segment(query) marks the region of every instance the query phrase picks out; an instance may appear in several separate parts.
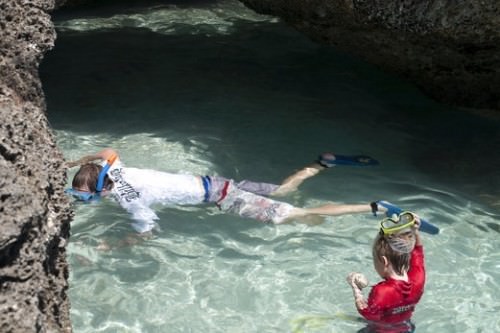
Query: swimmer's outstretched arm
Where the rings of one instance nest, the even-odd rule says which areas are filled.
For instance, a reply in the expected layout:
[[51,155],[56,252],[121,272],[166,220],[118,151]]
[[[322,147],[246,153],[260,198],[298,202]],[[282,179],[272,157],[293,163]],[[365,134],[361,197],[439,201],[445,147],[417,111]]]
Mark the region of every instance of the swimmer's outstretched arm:
[[106,148],[101,151],[95,154],[83,156],[83,157],[75,161],[66,162],[69,169],[70,168],[88,163],[98,160],[105,160],[109,158],[114,155],[118,156],[117,152],[111,148]]

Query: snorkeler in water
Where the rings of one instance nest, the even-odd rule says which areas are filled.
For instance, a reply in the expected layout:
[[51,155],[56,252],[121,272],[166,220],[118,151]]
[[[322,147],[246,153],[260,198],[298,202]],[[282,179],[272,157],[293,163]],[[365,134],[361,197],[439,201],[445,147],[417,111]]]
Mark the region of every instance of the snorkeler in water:
[[[153,204],[176,205],[197,205],[205,203],[215,204],[222,211],[264,222],[279,224],[285,223],[295,219],[321,215],[326,216],[374,212],[374,203],[348,205],[328,203],[319,207],[299,208],[285,202],[274,200],[269,197],[286,195],[296,190],[303,181],[316,175],[324,169],[340,164],[353,165],[357,163],[361,165],[375,165],[377,161],[365,156],[342,156],[329,153],[324,153],[312,164],[303,168],[284,180],[280,185],[243,180],[239,182],[218,176],[204,176],[169,173],[146,169],[131,168],[123,166],[116,151],[108,148],[93,155],[88,155],[76,161],[67,163],[69,167],[80,166],[72,181],[72,188],[66,191],[79,200],[86,201],[93,200],[102,196],[112,195],[122,207],[130,213],[134,221],[133,226],[138,233],[150,232],[159,218],[151,207]],[[385,212],[386,208],[375,204],[375,208]],[[93,163],[101,160],[100,164]]]

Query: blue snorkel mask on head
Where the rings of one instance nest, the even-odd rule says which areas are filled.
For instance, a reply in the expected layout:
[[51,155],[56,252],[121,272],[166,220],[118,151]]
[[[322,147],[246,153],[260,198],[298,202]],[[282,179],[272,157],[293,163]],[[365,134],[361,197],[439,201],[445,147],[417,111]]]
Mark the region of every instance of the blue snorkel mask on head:
[[99,200],[101,196],[101,193],[104,187],[104,181],[108,171],[118,156],[114,155],[108,159],[106,164],[99,173],[96,185],[96,188],[94,193],[83,191],[76,190],[73,188],[66,189],[65,192],[70,195],[74,198],[79,201],[88,202],[92,201]]

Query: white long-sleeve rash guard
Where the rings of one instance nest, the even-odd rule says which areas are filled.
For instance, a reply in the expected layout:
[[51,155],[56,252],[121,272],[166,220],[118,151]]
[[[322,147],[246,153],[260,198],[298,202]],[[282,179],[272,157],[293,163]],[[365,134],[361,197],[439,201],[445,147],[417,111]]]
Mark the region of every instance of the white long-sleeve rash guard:
[[205,193],[199,176],[184,174],[175,174],[146,169],[128,168],[123,166],[120,161],[115,161],[108,171],[107,174],[114,183],[112,193],[122,207],[130,213],[135,221],[132,225],[137,232],[142,233],[152,230],[155,225],[155,221],[159,219],[156,213],[150,206],[154,204],[171,205],[195,205],[203,202]]

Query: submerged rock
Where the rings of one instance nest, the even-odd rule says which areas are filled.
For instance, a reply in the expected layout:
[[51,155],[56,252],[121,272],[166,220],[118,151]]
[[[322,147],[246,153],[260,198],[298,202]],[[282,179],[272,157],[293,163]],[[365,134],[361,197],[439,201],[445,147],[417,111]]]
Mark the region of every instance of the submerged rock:
[[318,42],[330,44],[359,57],[384,69],[416,83],[426,94],[438,100],[452,105],[476,108],[500,109],[500,2],[496,0],[474,1],[446,1],[442,0],[426,1],[406,0],[402,1],[330,0],[239,0],[249,7],[260,13],[278,16],[289,24]]
[[56,146],[53,134],[46,118],[44,96],[38,74],[38,66],[45,52],[53,47],[56,34],[48,12],[54,8],[54,1],[45,0],[35,1],[12,0],[0,2],[0,53],[0,179],[0,332],[70,332],[69,303],[66,292],[68,287],[68,270],[65,247],[69,234],[69,221],[71,217],[68,200],[63,193],[66,177],[63,165],[63,157]]

